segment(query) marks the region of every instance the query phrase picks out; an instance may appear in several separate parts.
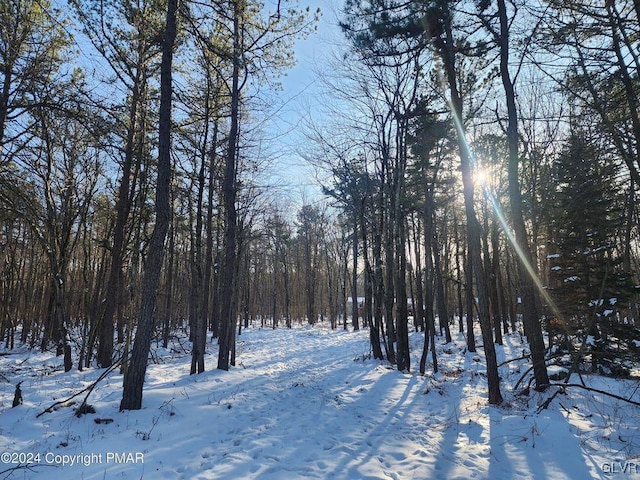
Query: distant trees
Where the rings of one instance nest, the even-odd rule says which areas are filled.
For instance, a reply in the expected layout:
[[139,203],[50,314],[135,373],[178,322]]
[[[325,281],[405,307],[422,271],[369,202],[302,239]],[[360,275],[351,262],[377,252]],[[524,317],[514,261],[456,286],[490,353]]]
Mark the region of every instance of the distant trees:
[[[33,328],[42,328],[41,348],[46,349],[51,341],[59,354],[64,354],[65,370],[71,370],[72,360],[67,330],[70,326],[70,291],[72,284],[68,275],[75,247],[81,235],[80,225],[85,223],[95,190],[101,161],[97,143],[97,124],[89,113],[84,118],[75,96],[80,94],[81,76],[65,69],[71,39],[60,23],[52,20],[51,14],[60,15],[57,11],[49,11],[49,3],[5,1],[0,4],[0,181],[2,185],[0,197],[5,215],[4,246],[22,242],[20,228],[29,229],[30,240],[44,256],[48,271],[41,272],[49,283],[43,292],[44,318],[33,320]],[[4,296],[14,295],[18,298],[25,284],[6,282]],[[23,263],[21,268],[26,275],[27,264]],[[5,322],[2,326],[15,325],[13,321]],[[12,283],[19,290],[11,290]]]
[[322,233],[324,229],[326,221],[323,217],[322,213],[315,207],[308,205],[303,205],[298,214],[298,234],[301,241],[303,265],[304,289],[305,307],[306,319],[309,324],[314,324],[318,321],[317,306],[317,276],[320,261],[319,248],[324,239]]

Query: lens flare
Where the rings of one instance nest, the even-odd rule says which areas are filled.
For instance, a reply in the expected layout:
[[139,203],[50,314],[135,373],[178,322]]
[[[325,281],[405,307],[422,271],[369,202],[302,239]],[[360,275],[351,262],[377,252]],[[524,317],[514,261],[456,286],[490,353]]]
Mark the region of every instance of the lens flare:
[[473,154],[467,139],[461,120],[458,116],[450,98],[448,99],[449,107],[457,133],[463,144],[471,164],[475,179],[475,184],[481,187],[485,196],[489,201],[495,214],[520,261],[533,281],[537,289],[555,317],[561,318],[562,316],[558,308],[547,290],[542,283],[538,275],[519,245],[495,197],[488,187],[488,182],[489,178],[485,169],[479,167],[477,160]]
[[480,167],[476,168],[473,174],[474,185],[481,187],[485,191],[490,181],[490,172],[485,168]]
[[522,250],[507,222],[497,201],[492,193],[486,186],[483,190],[485,196],[489,201],[492,206],[494,212],[514,250],[545,301],[553,313],[556,318],[561,318],[561,314],[547,290],[542,283],[538,275]]

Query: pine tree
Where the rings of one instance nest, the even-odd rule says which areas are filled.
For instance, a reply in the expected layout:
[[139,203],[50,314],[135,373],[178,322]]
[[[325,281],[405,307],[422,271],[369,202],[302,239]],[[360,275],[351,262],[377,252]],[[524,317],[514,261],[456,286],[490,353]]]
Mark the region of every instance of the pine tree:
[[616,176],[618,168],[584,132],[576,132],[568,139],[566,148],[561,152],[554,165],[557,185],[553,205],[550,275],[552,292],[561,316],[558,324],[568,340],[570,335],[577,335],[585,339],[592,353],[592,368],[596,370],[605,358],[606,340],[613,325],[616,311],[627,302],[631,292],[628,273],[621,270],[621,259],[616,250],[619,227],[623,222],[623,202]]

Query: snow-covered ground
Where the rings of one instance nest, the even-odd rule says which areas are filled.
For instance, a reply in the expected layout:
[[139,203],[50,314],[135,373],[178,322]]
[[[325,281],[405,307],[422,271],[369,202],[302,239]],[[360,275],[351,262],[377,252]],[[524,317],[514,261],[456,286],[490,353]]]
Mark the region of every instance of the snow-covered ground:
[[[98,378],[103,370],[63,372],[60,358],[35,352],[11,353],[0,357],[0,371],[10,382],[0,382],[0,479],[304,479],[567,479],[640,477],[640,408],[574,387],[554,399],[549,408],[537,413],[537,406],[549,397],[549,393],[519,396],[510,390],[527,367],[526,361],[512,362],[501,367],[505,405],[496,408],[487,406],[483,355],[464,352],[464,337],[458,336],[453,344],[439,346],[440,374],[402,373],[369,358],[368,332],[331,331],[322,326],[287,329],[246,329],[238,340],[238,366],[227,372],[215,370],[217,347],[209,344],[206,373],[189,377],[190,355],[181,348],[154,350],[141,411],[118,412],[123,378],[117,371],[101,382],[88,400],[97,413],[75,417],[74,409],[84,396],[76,397],[77,403],[37,416],[55,402],[72,395]],[[618,381],[599,377],[583,377],[589,385],[640,401],[639,380]],[[518,336],[508,336],[498,351],[498,362],[521,356],[524,348]],[[422,343],[421,334],[412,334],[412,368],[416,370]],[[12,409],[15,382],[22,382],[24,404]],[[33,460],[28,468],[11,462]]]

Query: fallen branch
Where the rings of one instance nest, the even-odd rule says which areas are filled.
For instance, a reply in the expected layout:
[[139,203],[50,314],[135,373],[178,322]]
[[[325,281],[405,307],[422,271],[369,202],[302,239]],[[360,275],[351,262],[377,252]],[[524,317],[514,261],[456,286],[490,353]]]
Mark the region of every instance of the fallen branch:
[[529,354],[506,360],[499,364],[498,363],[498,367],[501,367],[512,362],[518,361],[521,360],[526,360],[530,358],[530,354]]
[[[543,402],[538,408],[536,413],[538,413],[538,414],[543,410],[547,409],[553,400],[560,392],[564,392],[563,388],[560,388],[555,391],[553,395]],[[563,387],[566,385],[564,384],[554,384],[554,386],[559,386]]]
[[626,398],[603,390],[591,387],[588,387],[581,384],[575,384],[550,384],[555,386],[570,387],[577,387],[589,391],[602,394],[609,397],[617,399],[636,406],[640,406],[640,402],[629,399],[631,398]]
[[636,406],[640,406],[640,402],[635,401],[630,398],[626,398],[603,390],[592,387],[587,386],[579,383],[553,383],[549,386],[554,386],[561,387],[538,408],[537,413],[540,413],[542,410],[547,409],[550,404],[557,395],[565,390],[566,387],[575,387],[583,389],[588,391],[597,393],[622,401]]
[[0,475],[6,475],[2,479],[8,479],[14,475],[12,474],[19,470],[27,470],[31,472],[36,472],[35,468],[40,467],[56,467],[56,465],[36,464],[19,464],[10,468],[0,471]]
[[[513,390],[517,390],[518,389],[520,385],[531,371],[533,370],[533,366],[531,366],[527,368],[527,369],[521,376],[513,388]],[[534,378],[535,377],[531,377],[528,384],[530,388],[530,386]]]
[[58,406],[64,404],[86,392],[88,392],[79,408],[85,405],[87,400],[89,396],[100,382],[115,370],[120,364],[123,358],[121,358],[116,362],[115,362],[101,374],[99,378],[91,384],[67,398],[56,402],[37,415],[36,418],[38,418],[46,413],[50,413]]

